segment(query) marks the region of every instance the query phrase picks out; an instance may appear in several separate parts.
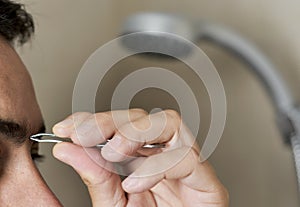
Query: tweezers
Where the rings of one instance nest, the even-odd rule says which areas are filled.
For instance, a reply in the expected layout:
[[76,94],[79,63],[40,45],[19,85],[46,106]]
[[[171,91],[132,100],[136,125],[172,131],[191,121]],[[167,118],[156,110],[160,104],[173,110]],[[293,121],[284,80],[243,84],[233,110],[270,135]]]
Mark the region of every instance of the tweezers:
[[[41,133],[37,134],[30,136],[30,140],[41,143],[53,143],[68,142],[72,143],[72,140],[68,138],[63,138],[59,137],[54,134],[48,133]],[[146,144],[148,145],[144,145],[142,148],[148,149],[161,148],[165,148],[165,144]],[[106,141],[106,142],[99,144],[98,144],[94,147],[100,148],[104,147],[109,141]]]

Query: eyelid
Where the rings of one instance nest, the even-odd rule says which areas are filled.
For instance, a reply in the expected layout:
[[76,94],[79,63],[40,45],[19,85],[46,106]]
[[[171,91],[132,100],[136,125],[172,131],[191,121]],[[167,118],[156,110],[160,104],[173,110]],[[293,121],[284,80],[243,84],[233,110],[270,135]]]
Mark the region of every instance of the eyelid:
[[4,136],[7,140],[11,141],[16,144],[22,144],[26,141],[27,137],[27,128],[28,128],[26,123],[18,123],[14,121],[10,120],[4,120],[0,118],[0,134]]

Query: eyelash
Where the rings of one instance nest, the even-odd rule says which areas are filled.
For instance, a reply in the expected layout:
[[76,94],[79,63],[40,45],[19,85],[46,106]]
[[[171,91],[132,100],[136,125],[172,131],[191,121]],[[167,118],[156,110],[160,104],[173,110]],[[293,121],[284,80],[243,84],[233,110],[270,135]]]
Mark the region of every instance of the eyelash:
[[44,158],[44,156],[37,153],[31,153],[31,157],[33,161],[42,162]]
[[33,142],[31,148],[31,157],[33,161],[42,162],[44,158],[44,156],[39,154],[39,152],[38,154],[39,147],[37,142]]

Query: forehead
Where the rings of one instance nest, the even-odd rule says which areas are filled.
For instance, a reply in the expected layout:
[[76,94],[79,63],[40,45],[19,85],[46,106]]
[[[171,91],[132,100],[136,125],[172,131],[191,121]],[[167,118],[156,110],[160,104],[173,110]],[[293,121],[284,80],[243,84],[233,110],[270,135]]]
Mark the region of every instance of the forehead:
[[13,48],[9,44],[4,41],[0,39],[0,118],[5,119],[18,121],[23,122],[28,120],[31,122],[40,122],[41,118],[39,108],[37,104],[31,79],[29,74],[20,58]]
[[8,79],[22,78],[26,76],[29,78],[29,75],[23,63],[16,52],[12,46],[11,46],[5,41],[0,38],[0,74],[1,82],[5,81]]

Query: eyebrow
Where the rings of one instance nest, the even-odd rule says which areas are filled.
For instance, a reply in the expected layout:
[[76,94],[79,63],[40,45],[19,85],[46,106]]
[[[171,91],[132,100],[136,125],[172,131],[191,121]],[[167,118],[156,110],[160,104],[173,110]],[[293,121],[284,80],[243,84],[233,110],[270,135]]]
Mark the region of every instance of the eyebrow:
[[[28,138],[28,134],[32,132],[32,131],[29,125],[25,123],[18,123],[14,121],[0,119],[0,134],[4,135],[6,138],[16,144],[21,144],[25,142]],[[45,126],[43,122],[41,125],[41,126],[37,132],[33,132],[33,133],[40,133],[45,132]]]

